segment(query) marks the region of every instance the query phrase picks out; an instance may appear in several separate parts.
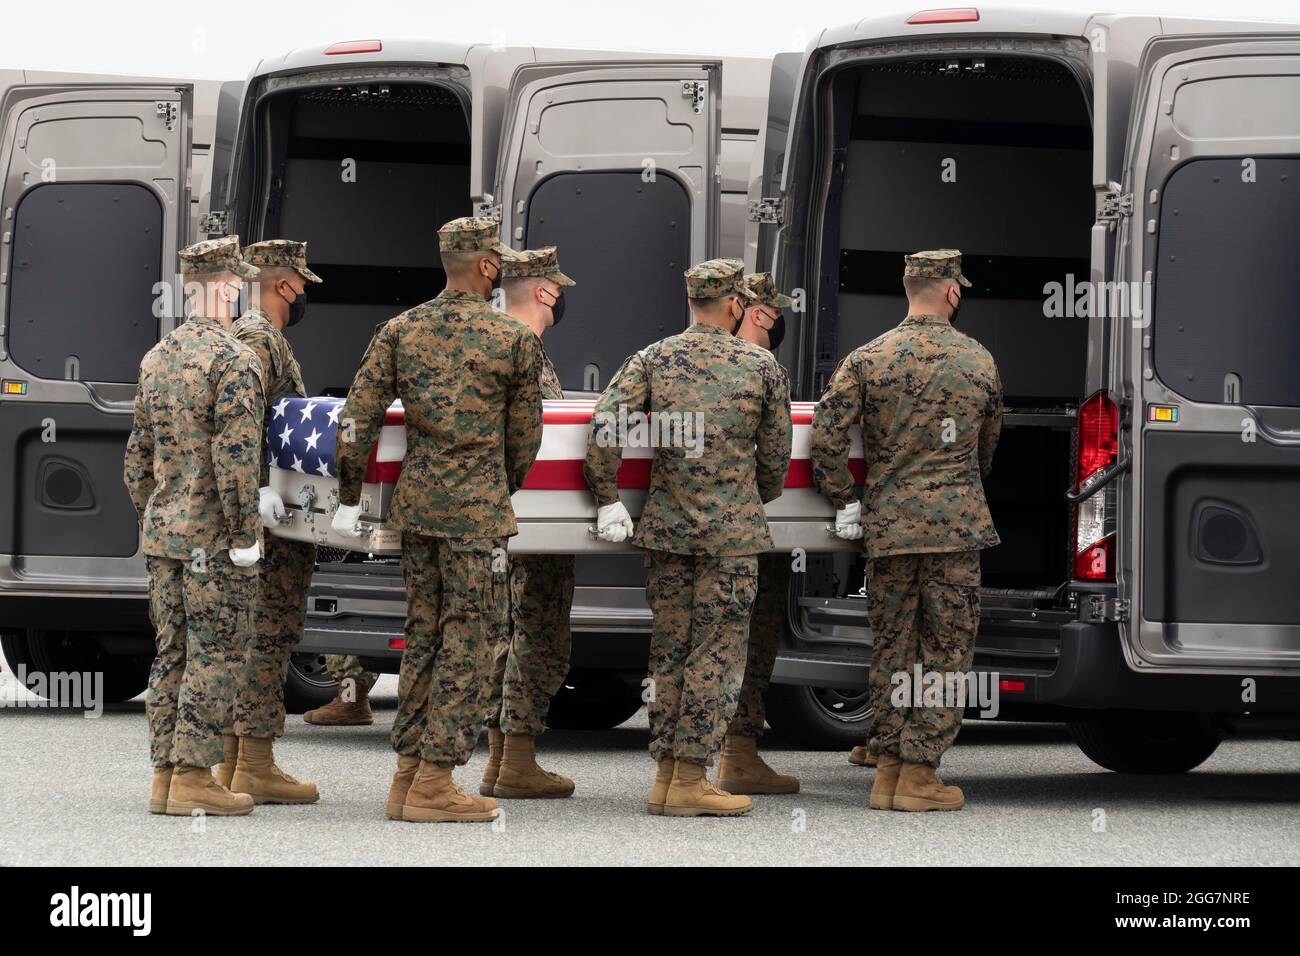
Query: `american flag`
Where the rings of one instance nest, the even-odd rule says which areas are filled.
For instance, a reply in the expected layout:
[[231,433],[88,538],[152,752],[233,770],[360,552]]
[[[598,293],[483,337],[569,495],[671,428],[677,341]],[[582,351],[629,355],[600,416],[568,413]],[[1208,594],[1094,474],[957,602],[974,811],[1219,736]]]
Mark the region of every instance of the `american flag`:
[[272,404],[267,434],[268,460],[271,467],[327,477],[337,477],[334,458],[336,445],[336,431],[345,400],[341,398],[316,397],[312,398],[294,398],[284,397]]

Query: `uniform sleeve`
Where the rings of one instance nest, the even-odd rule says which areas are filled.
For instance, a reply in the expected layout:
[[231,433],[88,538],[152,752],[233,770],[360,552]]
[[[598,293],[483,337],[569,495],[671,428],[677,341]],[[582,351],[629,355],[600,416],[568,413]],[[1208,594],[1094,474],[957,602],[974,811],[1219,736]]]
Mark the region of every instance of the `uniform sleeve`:
[[[273,381],[278,381],[282,371],[281,357],[276,350],[272,348],[270,337],[261,329],[239,329],[236,334],[236,338],[251,349],[259,361],[263,371],[264,385],[264,400],[268,405],[273,397],[269,394]],[[260,451],[259,487],[269,485],[269,466],[268,457],[264,446]],[[267,439],[263,428],[262,440]]]
[[756,440],[756,477],[761,500],[764,504],[777,498],[782,494],[791,451],[792,437],[789,384],[784,368],[778,364],[765,399]]
[[124,479],[136,511],[141,521],[156,484],[153,465],[154,451],[154,438],[143,383],[137,390],[134,408],[133,425],[127,444],[124,463]]
[[620,407],[625,407],[628,413],[649,411],[650,394],[649,377],[643,353],[638,353],[627,360],[615,375],[597,401],[593,410],[592,427],[589,434],[584,470],[585,479],[596,500],[597,508],[618,502],[617,475],[623,457],[617,429]]
[[515,366],[505,411],[505,454],[509,491],[512,496],[522,485],[537,456],[542,439],[543,417],[541,386],[543,359],[540,341],[530,330],[518,337],[515,352]]
[[981,477],[986,477],[991,469],[994,455],[1001,433],[1003,417],[1003,388],[995,366],[993,373],[993,389],[989,399],[980,433],[978,453]]
[[395,353],[397,340],[391,322],[382,326],[372,338],[351,386],[339,421],[336,443],[336,464],[339,477],[339,500],[342,505],[354,506],[359,503],[361,490],[372,446],[377,438],[387,410],[397,395]]
[[841,362],[816,407],[811,430],[811,463],[814,480],[820,493],[840,510],[856,500],[853,477],[847,459],[851,441],[850,428],[861,416],[861,382],[852,356],[848,356]]
[[219,377],[216,386],[212,456],[214,475],[227,533],[232,547],[247,548],[257,542],[260,525],[258,511],[258,483],[265,405],[261,366],[252,354],[245,352],[231,360]]

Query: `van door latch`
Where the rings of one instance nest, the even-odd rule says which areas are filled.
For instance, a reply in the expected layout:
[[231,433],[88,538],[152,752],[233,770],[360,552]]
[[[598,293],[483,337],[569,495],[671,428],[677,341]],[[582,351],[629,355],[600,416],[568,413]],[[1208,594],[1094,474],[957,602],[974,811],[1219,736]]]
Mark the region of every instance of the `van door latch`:
[[155,106],[156,114],[164,119],[165,126],[168,131],[172,131],[175,129],[178,117],[178,104],[174,102],[164,101],[156,101]]
[[783,198],[766,197],[749,201],[747,219],[752,222],[774,224],[782,224],[784,220],[785,207]]
[[489,201],[476,203],[475,208],[475,216],[490,218],[500,221],[502,216],[502,204]]
[[1087,594],[1080,605],[1079,619],[1086,623],[1124,622],[1129,621],[1129,600],[1110,597],[1103,594]]
[[1130,217],[1133,212],[1133,194],[1123,192],[1119,183],[1111,182],[1107,191],[1100,196],[1097,218],[1097,222],[1117,223],[1121,217]]
[[698,114],[703,112],[706,96],[706,85],[701,81],[682,81],[682,94],[684,98],[690,99],[693,112]]
[[199,219],[199,230],[210,236],[223,236],[227,234],[227,217],[224,211],[210,212]]

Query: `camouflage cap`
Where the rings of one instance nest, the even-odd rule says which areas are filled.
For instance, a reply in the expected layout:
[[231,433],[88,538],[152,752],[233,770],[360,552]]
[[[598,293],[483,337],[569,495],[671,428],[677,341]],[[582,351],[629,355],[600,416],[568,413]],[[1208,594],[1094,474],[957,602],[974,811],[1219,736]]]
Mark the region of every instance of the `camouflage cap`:
[[283,239],[277,239],[253,243],[243,248],[242,257],[245,262],[256,267],[280,267],[293,269],[310,282],[318,283],[322,281],[317,275],[308,268],[306,256],[307,243],[298,241]]
[[684,272],[688,297],[695,299],[706,299],[719,298],[732,293],[736,293],[746,300],[753,300],[756,296],[744,283],[744,265],[742,260],[734,258],[720,258],[706,261],[695,265]]
[[513,261],[519,255],[499,240],[500,220],[488,217],[462,217],[448,222],[438,230],[439,250],[443,252],[479,252],[494,251],[500,254],[503,261]]
[[924,251],[905,256],[905,276],[928,278],[954,278],[964,287],[970,287],[971,283],[962,273],[962,255],[959,250],[943,249],[942,250]]
[[551,280],[562,286],[572,286],[577,283],[561,271],[558,264],[557,249],[554,245],[533,250],[524,250],[516,253],[516,258],[511,260],[503,260],[502,271],[502,279],[510,279],[532,277],[543,277]]
[[790,307],[794,300],[789,296],[782,293],[777,290],[774,278],[770,273],[753,273],[745,276],[743,280],[744,284],[753,295],[757,303],[771,308],[782,309]]
[[185,276],[209,275],[228,272],[240,277],[249,279],[257,277],[259,270],[254,266],[241,261],[239,236],[230,235],[220,238],[201,241],[179,251],[181,274]]

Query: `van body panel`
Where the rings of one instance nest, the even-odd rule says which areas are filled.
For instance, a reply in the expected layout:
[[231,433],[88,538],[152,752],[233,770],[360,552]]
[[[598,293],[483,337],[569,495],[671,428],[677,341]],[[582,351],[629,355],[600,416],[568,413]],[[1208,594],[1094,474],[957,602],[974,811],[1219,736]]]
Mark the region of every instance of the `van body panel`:
[[1300,247],[1294,224],[1300,220],[1300,112],[1300,30],[1246,37],[1266,27],[1205,35],[1198,21],[1176,24],[1194,36],[1156,38],[1144,52],[1123,188],[1132,198],[1132,214],[1120,223],[1117,278],[1144,292],[1152,307],[1141,315],[1119,319],[1123,344],[1119,388],[1129,410],[1121,429],[1131,468],[1119,481],[1121,559],[1117,571],[1121,594],[1131,601],[1129,619],[1120,623],[1128,661],[1133,669],[1202,673],[1300,674],[1300,604],[1295,595],[1296,568],[1300,565],[1300,507],[1293,489],[1300,485],[1300,390],[1295,385],[1294,357],[1300,349],[1292,299]]

